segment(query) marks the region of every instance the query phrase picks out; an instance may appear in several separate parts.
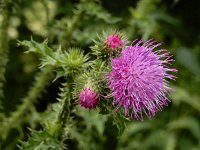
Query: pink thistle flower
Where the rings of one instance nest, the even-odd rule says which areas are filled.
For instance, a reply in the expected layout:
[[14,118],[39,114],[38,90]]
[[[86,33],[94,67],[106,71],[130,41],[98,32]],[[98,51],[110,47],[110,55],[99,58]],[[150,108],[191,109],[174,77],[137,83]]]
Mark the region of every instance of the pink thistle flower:
[[122,107],[124,112],[125,116],[139,120],[143,120],[143,112],[151,119],[157,112],[162,110],[163,107],[168,105],[168,95],[172,90],[169,86],[168,78],[174,80],[177,78],[169,72],[177,72],[177,69],[171,69],[167,66],[171,65],[171,62],[174,61],[167,51],[162,49],[155,51],[155,48],[162,45],[151,40],[144,43],[140,41],[133,46],[130,46],[122,50],[121,56],[117,58],[111,59],[111,64],[112,70],[108,77],[108,85],[111,90],[114,99],[113,103],[116,108]]
[[86,89],[82,90],[79,96],[79,102],[81,106],[86,108],[87,109],[92,109],[96,107],[97,103],[97,96],[95,92],[89,88],[84,88]]
[[122,45],[122,40],[116,35],[111,35],[107,37],[106,42],[107,46],[111,49],[116,49],[121,47]]

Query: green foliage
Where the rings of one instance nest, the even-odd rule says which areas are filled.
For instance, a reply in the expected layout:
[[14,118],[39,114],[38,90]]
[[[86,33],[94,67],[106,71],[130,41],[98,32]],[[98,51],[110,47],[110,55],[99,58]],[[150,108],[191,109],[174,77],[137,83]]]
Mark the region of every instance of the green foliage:
[[23,142],[22,144],[23,146],[19,148],[25,150],[31,150],[35,149],[42,150],[61,150],[66,149],[65,145],[61,142],[63,141],[56,140],[55,137],[51,136],[48,132],[42,131],[32,131],[31,134],[31,138],[30,136],[28,142]]
[[188,92],[183,89],[179,87],[176,87],[176,91],[172,96],[174,100],[174,104],[178,105],[178,107],[181,103],[185,103],[187,104],[197,111],[199,112],[200,110],[199,98],[198,96],[189,94]]
[[[40,98],[42,94],[45,90],[45,88],[49,85],[51,80],[53,79],[52,70],[51,68],[44,68],[43,70],[36,75],[36,77],[35,81],[27,94],[27,96],[22,99],[22,104],[21,104],[18,106],[16,111],[11,113],[9,117],[4,120],[1,129],[0,127],[1,138],[5,139],[12,128],[20,127],[21,124],[29,120],[28,112],[31,114],[29,111],[35,110],[33,108],[33,104]],[[20,118],[24,117],[25,118],[24,120],[20,119]]]
[[[57,7],[55,2],[51,1],[44,0],[40,1],[36,1],[31,5],[27,8],[23,9],[23,13],[25,18],[26,18],[26,22],[25,22],[28,28],[29,29],[34,33],[38,35],[46,37],[48,33],[48,25],[53,19],[54,18]],[[38,13],[35,13],[36,12]]]
[[[184,47],[180,48],[177,51],[177,61],[178,61],[187,68],[189,68],[187,69],[193,73],[198,75],[200,72],[200,64],[198,62],[196,55],[193,53],[188,49]],[[183,58],[185,59],[182,59]]]
[[121,19],[116,17],[111,16],[111,14],[110,14],[101,7],[101,5],[98,5],[100,4],[94,2],[91,0],[83,0],[83,4],[78,6],[78,9],[83,9],[85,11],[86,15],[93,16],[94,16],[99,19],[104,21],[109,24],[114,24],[120,21],[121,21]]
[[[69,128],[69,134],[71,138],[72,139],[76,141],[77,141],[78,145],[77,148],[80,149],[101,149],[101,147],[100,143],[104,141],[103,132],[105,127],[105,123],[108,117],[100,115],[99,114],[97,110],[87,111],[84,110],[80,108],[77,111],[78,116],[84,119],[83,121],[79,120],[78,125],[74,126],[74,125]],[[99,139],[95,142],[93,138]],[[84,128],[84,130],[81,130],[81,128]],[[87,124],[84,123],[88,122],[87,123]],[[94,132],[91,132],[92,131]],[[89,143],[91,144],[88,144]]]
[[21,45],[25,46],[29,48],[27,52],[27,53],[32,52],[40,54],[42,56],[41,60],[41,64],[40,67],[51,66],[56,68],[57,70],[58,68],[56,79],[62,76],[66,76],[70,75],[72,76],[77,74],[83,70],[83,68],[86,68],[90,63],[84,64],[89,60],[88,55],[84,55],[82,51],[77,48],[71,48],[67,50],[69,51],[63,51],[60,46],[59,49],[55,51],[48,47],[47,45],[47,41],[45,41],[42,43],[38,43],[32,40],[30,41],[25,41],[19,42],[19,45]]
[[[9,8],[10,2],[7,0],[3,0],[1,4],[2,9],[1,7],[2,18],[0,26],[0,111],[2,108],[3,90],[3,86],[5,81],[5,77],[4,76],[6,69],[6,65],[8,60],[7,56],[8,52],[8,32],[9,16]],[[1,115],[0,117],[1,119]]]
[[[130,7],[129,9],[131,16],[129,23],[131,25],[129,30],[128,33],[140,34],[144,40],[148,40],[149,37],[154,36],[160,39],[161,38],[162,40],[162,35],[158,33],[160,32],[164,32],[162,33],[165,34],[165,31],[161,31],[162,29],[161,23],[159,22],[165,22],[165,24],[176,25],[178,24],[177,20],[165,13],[165,9],[160,6],[160,4],[161,0],[153,0],[151,1],[141,0],[137,2],[137,7],[135,8]],[[132,37],[133,37],[133,35],[129,35]]]

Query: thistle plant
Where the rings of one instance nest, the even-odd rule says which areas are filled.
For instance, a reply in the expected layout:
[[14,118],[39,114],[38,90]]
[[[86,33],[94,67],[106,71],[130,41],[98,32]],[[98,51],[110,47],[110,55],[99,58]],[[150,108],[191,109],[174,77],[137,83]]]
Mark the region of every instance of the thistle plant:
[[[0,115],[0,149],[10,150],[15,149],[33,150],[31,149],[46,150],[85,149],[89,150],[116,149],[137,149],[141,150],[152,149],[164,149],[168,150],[183,149],[198,149],[200,145],[200,128],[198,111],[200,111],[199,94],[193,95],[180,84],[187,81],[176,74],[178,70],[187,77],[188,82],[192,83],[191,92],[198,93],[199,73],[198,64],[189,69],[194,72],[195,76],[189,76],[187,71],[183,71],[184,66],[189,67],[189,63],[197,64],[198,55],[190,55],[191,50],[177,48],[183,46],[185,41],[180,42],[178,35],[174,36],[171,30],[176,27],[169,23],[174,21],[173,17],[169,17],[163,8],[168,8],[158,0],[148,1],[138,0],[138,2],[126,1],[111,6],[112,2],[108,1],[94,0],[67,1],[35,0],[26,1],[20,0],[2,0],[0,19],[1,24],[0,30],[0,103],[1,110]],[[12,17],[18,18],[20,24],[13,30],[18,32],[18,39],[9,39],[9,22]],[[180,58],[179,51],[181,56],[191,57],[178,64]],[[14,72],[20,72],[16,75],[10,70],[16,65]],[[24,57],[29,71],[25,71]],[[16,99],[15,92],[19,87],[19,92]],[[15,83],[13,78],[17,78],[19,82]],[[198,52],[199,46],[193,47]],[[29,60],[34,62],[29,65]],[[9,57],[10,62],[6,64]],[[184,144],[189,146],[185,148]]]
[[[123,119],[120,121],[124,122],[127,117],[139,119],[143,119],[142,115],[143,111],[150,119],[152,117],[165,106],[166,106],[169,101],[167,97],[171,90],[167,79],[175,79],[176,77],[168,72],[176,72],[176,69],[170,69],[169,66],[173,60],[167,51],[162,49],[155,51],[153,50],[161,44],[151,40],[144,43],[140,41],[134,45],[127,46],[123,41],[122,36],[118,36],[114,33],[110,35],[103,41],[98,42],[99,45],[104,45],[106,48],[108,57],[98,57],[101,52],[105,54],[104,47],[96,45],[92,46],[91,52],[96,52],[97,60],[90,60],[89,55],[76,48],[70,48],[64,51],[61,46],[56,50],[50,49],[46,40],[42,43],[38,43],[33,40],[29,41],[19,41],[19,45],[28,47],[27,53],[38,53],[41,57],[41,61],[40,68],[51,66],[54,70],[56,77],[54,81],[61,77],[65,79],[63,83],[63,87],[60,94],[59,103],[60,107],[58,107],[57,113],[54,123],[50,123],[45,127],[43,128],[43,132],[46,132],[58,140],[64,141],[61,145],[65,145],[64,142],[68,137],[65,129],[74,124],[70,114],[72,113],[76,113],[78,105],[86,109],[101,109],[102,105],[100,104],[106,101],[113,101],[103,106],[110,113],[122,114],[121,108],[123,109],[124,115]],[[27,142],[23,147],[26,148],[28,144]],[[46,149],[47,144],[43,145]],[[31,139],[27,141],[31,143]],[[116,52],[112,50],[117,49]]]

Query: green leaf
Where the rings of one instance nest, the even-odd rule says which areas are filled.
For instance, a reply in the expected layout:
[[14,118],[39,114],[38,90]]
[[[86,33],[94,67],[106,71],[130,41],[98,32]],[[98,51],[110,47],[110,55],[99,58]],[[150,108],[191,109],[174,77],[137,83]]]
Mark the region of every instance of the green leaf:
[[18,41],[18,45],[20,46],[24,46],[28,48],[28,51],[27,49],[26,53],[33,52],[38,53],[42,55],[47,55],[51,54],[52,50],[53,51],[52,49],[48,47],[47,42],[47,40],[46,40],[42,43],[35,42],[32,38],[31,41],[23,40],[25,41]]
[[177,139],[174,133],[173,133],[169,134],[169,135],[166,141],[166,145],[165,150],[175,150],[177,142]]
[[81,108],[80,107],[78,113],[82,118],[83,116],[83,118],[85,122],[87,127],[85,127],[89,130],[91,130],[93,126],[94,127],[95,127],[101,136],[102,134],[103,136],[104,126],[104,125],[107,119],[108,119],[107,116],[99,114],[99,111],[97,110],[93,110],[89,111]]
[[177,52],[176,56],[178,61],[182,64],[193,73],[199,75],[200,73],[200,64],[198,63],[198,59],[196,55],[191,51],[192,50],[185,47],[181,47],[183,48],[179,48],[177,51]]
[[[61,70],[61,68],[64,72],[63,76],[64,75],[69,75],[73,77],[88,67],[91,63],[86,61],[90,60],[89,59],[88,55],[84,55],[83,51],[77,48],[71,48],[67,50],[69,51],[62,51],[60,46],[57,51],[55,51],[47,46],[47,41],[45,41],[42,43],[38,43],[34,41],[31,38],[31,41],[26,41],[18,42],[18,45],[20,45],[28,47],[27,53],[32,52],[41,54],[42,58],[41,59],[41,66],[39,67],[50,66],[48,65],[55,67],[55,68]],[[59,73],[59,76],[57,76],[58,78],[61,74]]]
[[83,3],[82,5],[79,5],[83,8],[81,9],[84,9],[87,15],[91,16],[95,16],[95,17],[104,21],[107,23],[112,24],[116,23],[122,20],[120,19],[122,18],[116,18],[118,17],[110,16],[112,15],[108,13],[104,8],[97,4],[93,2],[87,2]]
[[50,66],[55,66],[57,64],[57,60],[56,60],[53,58],[47,55],[48,56],[44,56],[42,59],[41,66],[40,65],[41,68],[45,66],[52,65]]
[[158,149],[164,149],[166,144],[167,139],[166,141],[167,138],[168,140],[170,133],[166,130],[160,130],[158,129],[156,130],[150,134],[148,135],[147,136],[143,141],[143,144],[145,145],[141,145],[141,149],[145,149],[144,150],[153,148]]
[[66,72],[65,71],[61,69],[57,69],[56,73],[56,77],[54,78],[53,82],[57,80],[59,78],[63,76],[66,76]]
[[25,150],[62,150],[66,149],[66,147],[63,143],[62,141],[58,141],[55,137],[51,136],[47,131],[34,131],[32,130],[31,134],[31,138],[30,136],[27,142],[22,142],[22,146],[21,144],[20,149]]
[[175,91],[176,90],[172,95],[173,101],[175,104],[180,104],[178,103],[183,102],[191,106],[195,109],[200,112],[200,106],[199,97],[196,95],[192,95],[187,91],[184,89],[180,87],[175,87]]
[[183,117],[181,118],[180,118],[171,122],[168,124],[168,128],[171,130],[179,130],[186,129],[190,131],[190,133],[192,133],[195,138],[196,136],[196,139],[200,141],[200,126],[199,122],[196,118],[192,117]]

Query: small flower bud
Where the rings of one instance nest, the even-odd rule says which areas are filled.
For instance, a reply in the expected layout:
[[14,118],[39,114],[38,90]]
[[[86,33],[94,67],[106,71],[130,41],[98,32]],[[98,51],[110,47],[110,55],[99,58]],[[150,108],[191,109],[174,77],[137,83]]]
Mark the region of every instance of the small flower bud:
[[116,35],[111,35],[107,37],[106,42],[107,46],[111,49],[116,49],[121,47],[122,45],[122,40]]
[[89,88],[86,88],[82,90],[79,96],[79,102],[81,106],[86,108],[87,109],[92,109],[96,107],[97,103],[97,95],[94,91]]

